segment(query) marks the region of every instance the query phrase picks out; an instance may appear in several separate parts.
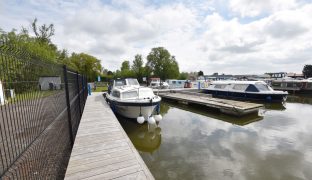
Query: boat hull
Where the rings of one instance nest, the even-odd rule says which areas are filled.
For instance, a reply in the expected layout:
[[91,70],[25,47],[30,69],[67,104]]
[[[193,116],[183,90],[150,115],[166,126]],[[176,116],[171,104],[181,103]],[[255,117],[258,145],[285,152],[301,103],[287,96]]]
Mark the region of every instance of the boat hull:
[[141,103],[143,102],[131,102],[133,103],[126,102],[126,103],[113,100],[110,100],[108,97],[107,100],[109,102],[110,106],[114,113],[116,113],[124,117],[128,118],[135,119],[141,115],[144,117],[145,121],[147,121],[148,117],[152,115],[154,111],[158,111],[158,109],[160,106],[160,101],[149,103],[151,102],[145,103],[147,102]]
[[213,97],[230,98],[232,98],[244,100],[253,100],[257,101],[274,102],[282,102],[286,100],[287,96],[287,94],[268,94],[252,93],[236,92],[224,91],[208,90],[203,91],[208,94],[212,94]]
[[140,111],[140,106],[130,106],[120,105],[116,105],[115,108],[115,113],[116,113],[124,117],[133,119],[138,117],[139,116],[141,111],[141,115],[144,117],[145,121],[147,120],[150,115],[152,115],[152,114],[155,109],[157,105],[149,106],[141,106],[141,110]]

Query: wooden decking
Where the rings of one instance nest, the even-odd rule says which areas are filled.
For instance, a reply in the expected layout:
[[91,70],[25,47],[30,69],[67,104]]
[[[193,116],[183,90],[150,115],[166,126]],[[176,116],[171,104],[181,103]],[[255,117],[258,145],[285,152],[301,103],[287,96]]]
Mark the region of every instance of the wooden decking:
[[203,93],[184,92],[180,92],[176,91],[178,92],[164,93],[159,93],[159,94],[162,98],[174,100],[185,104],[189,104],[189,103],[202,105],[208,107],[218,109],[223,113],[238,116],[240,116],[252,113],[256,113],[263,105],[259,104],[246,102],[231,100],[215,98],[212,98],[211,95],[201,94]]
[[143,180],[148,179],[154,179],[147,167],[118,121],[113,113],[105,101],[101,93],[92,93],[92,95],[88,97],[81,121],[76,138],[65,177],[66,180],[88,179],[139,179]]

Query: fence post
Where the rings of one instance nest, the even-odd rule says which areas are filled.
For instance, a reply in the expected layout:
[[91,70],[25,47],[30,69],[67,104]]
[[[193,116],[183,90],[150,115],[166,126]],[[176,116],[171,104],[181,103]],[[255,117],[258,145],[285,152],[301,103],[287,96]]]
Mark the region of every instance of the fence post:
[[81,76],[82,88],[81,86],[82,90],[82,100],[83,102],[82,101],[83,105],[83,110],[84,108],[85,101],[84,96],[84,75]]
[[68,82],[67,73],[67,69],[66,65],[63,66],[64,78],[65,87],[66,101],[67,106],[68,122],[69,126],[70,140],[72,145],[74,144],[73,133],[71,119],[71,111],[70,104],[69,95]]
[[79,75],[77,71],[76,73],[77,86],[78,92],[78,105],[79,109],[80,117],[82,116],[81,105],[80,95],[79,80]]
[[85,75],[84,74],[83,77],[83,94],[84,104],[86,102],[86,98],[85,94],[86,90]]

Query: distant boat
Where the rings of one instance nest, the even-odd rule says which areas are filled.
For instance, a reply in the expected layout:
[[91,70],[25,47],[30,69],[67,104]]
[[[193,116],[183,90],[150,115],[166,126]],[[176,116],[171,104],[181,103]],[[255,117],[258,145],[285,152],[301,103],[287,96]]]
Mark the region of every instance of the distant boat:
[[170,89],[183,88],[184,88],[184,87],[186,80],[169,79],[167,80],[166,81],[166,82],[169,86]]
[[276,90],[283,90],[291,92],[309,94],[307,93],[312,93],[312,78],[310,78],[306,79],[299,80],[293,79],[289,79],[273,80],[271,84],[272,88]]
[[274,90],[264,82],[262,81],[214,81],[207,87],[209,88],[204,89],[204,92],[211,94],[215,97],[223,97],[228,98],[226,97],[247,100],[259,100],[269,102],[281,102],[286,100],[288,93],[289,92],[280,91],[276,91]]
[[[157,121],[161,120],[161,116],[159,113],[159,109],[160,105],[161,97],[154,94],[152,89],[147,87],[141,87],[136,79],[118,79],[113,81],[112,87],[108,88],[110,89],[109,93],[105,95],[108,102],[113,112],[127,118],[137,118],[138,123],[142,123],[147,120],[149,123],[153,124]],[[154,112],[158,113],[153,116],[153,115]]]
[[169,84],[166,82],[162,82],[161,83],[160,78],[150,78],[150,83],[149,87],[155,89],[167,89],[169,88]]

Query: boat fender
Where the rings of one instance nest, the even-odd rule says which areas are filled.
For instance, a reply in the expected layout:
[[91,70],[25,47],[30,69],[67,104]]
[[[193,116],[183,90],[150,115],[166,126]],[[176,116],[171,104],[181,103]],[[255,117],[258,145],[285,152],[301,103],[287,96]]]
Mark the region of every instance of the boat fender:
[[158,122],[162,120],[162,116],[159,114],[155,115],[154,114],[154,119]]
[[155,124],[156,122],[153,116],[150,116],[148,119],[148,123],[151,124]]
[[138,118],[137,116],[137,122],[140,124],[144,123],[145,120],[143,116],[139,116]]

